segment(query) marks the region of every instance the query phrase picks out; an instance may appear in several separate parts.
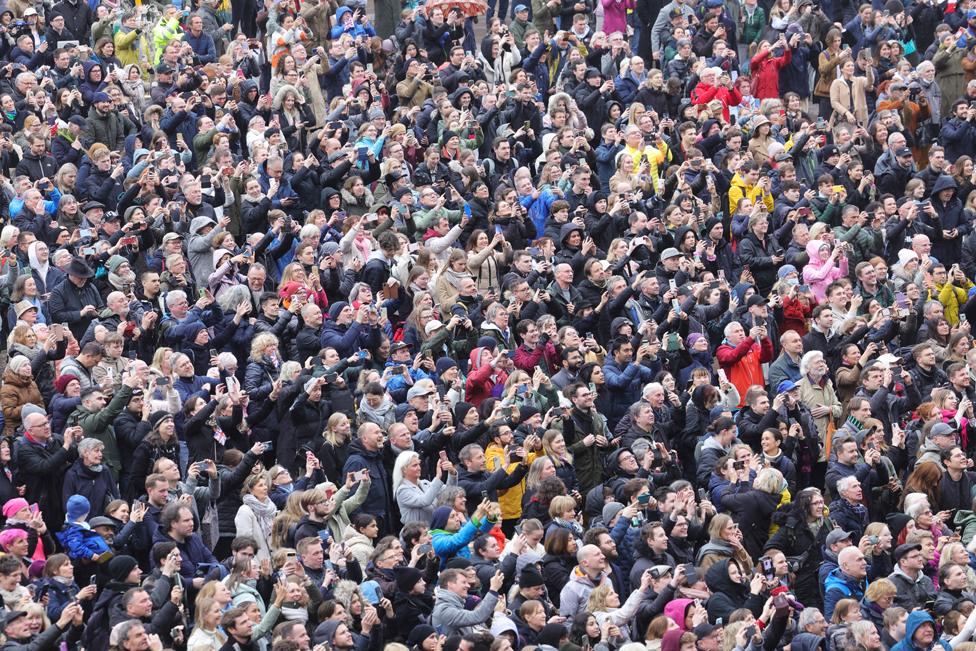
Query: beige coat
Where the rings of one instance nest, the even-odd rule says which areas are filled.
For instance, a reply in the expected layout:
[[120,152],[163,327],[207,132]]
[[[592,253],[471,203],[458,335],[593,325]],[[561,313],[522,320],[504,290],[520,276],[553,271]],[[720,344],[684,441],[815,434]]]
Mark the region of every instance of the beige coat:
[[849,87],[842,77],[835,79],[830,86],[830,95],[831,105],[834,112],[832,120],[836,123],[841,122],[848,122],[845,115],[849,112],[853,95],[854,116],[861,125],[868,125],[867,90],[873,86],[873,68],[868,68],[867,77],[852,77],[852,86]]
[[[800,401],[809,409],[822,405],[830,408],[830,414],[819,418],[813,418],[817,428],[820,440],[824,442],[829,424],[832,418],[835,425],[839,427],[842,410],[842,406],[835,393],[831,382],[828,378],[822,385],[813,385],[808,377],[804,376],[799,383],[800,395]],[[826,445],[821,445],[820,461],[826,461]]]

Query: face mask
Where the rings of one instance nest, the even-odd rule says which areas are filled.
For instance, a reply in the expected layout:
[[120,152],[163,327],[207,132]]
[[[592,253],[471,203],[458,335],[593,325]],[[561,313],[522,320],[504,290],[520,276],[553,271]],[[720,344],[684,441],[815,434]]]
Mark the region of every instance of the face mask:
[[790,286],[795,286],[799,284],[799,278],[797,277],[786,278],[786,284]]

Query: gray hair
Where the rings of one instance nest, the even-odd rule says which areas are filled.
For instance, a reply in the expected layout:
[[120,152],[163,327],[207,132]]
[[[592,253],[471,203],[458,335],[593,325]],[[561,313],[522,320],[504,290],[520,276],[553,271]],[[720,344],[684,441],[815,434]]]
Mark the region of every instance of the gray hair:
[[181,300],[186,299],[188,300],[187,294],[181,290],[173,290],[168,292],[166,296],[166,304],[167,308],[172,308],[175,304]]
[[816,362],[824,359],[824,356],[822,352],[817,350],[811,350],[803,355],[799,364],[799,369],[801,376],[806,375],[811,365]]
[[797,627],[800,631],[804,631],[809,626],[818,622],[817,615],[822,615],[821,611],[817,608],[807,607],[798,614]]
[[838,493],[842,494],[847,491],[851,489],[856,483],[860,483],[856,476],[851,475],[851,476],[844,477],[837,481],[836,486]]
[[922,493],[913,493],[906,496],[905,503],[904,513],[914,520],[926,510],[931,508],[927,496]]
[[224,292],[218,300],[218,304],[224,312],[234,312],[243,303],[251,300],[250,290],[245,284],[239,284],[231,287]]
[[78,445],[78,450],[79,454],[83,454],[86,452],[94,451],[105,447],[105,444],[99,439],[89,437],[81,440]]

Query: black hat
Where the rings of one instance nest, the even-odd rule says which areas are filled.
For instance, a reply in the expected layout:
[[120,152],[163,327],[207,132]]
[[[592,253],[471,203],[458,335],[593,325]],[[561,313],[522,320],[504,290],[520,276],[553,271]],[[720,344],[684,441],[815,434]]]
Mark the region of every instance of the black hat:
[[173,420],[173,414],[163,410],[153,411],[149,416],[148,421],[152,430],[156,430],[163,421],[167,419]]
[[103,203],[96,201],[88,201],[82,205],[82,211],[87,212],[93,209],[100,209],[104,211],[106,207]]
[[585,78],[587,79],[595,77],[602,77],[600,70],[595,67],[587,67],[585,74]]
[[69,123],[74,124],[81,127],[87,127],[87,122],[84,118],[79,115],[74,115],[69,118]]
[[4,612],[0,618],[0,630],[5,629],[7,625],[11,624],[18,619],[27,615],[26,611],[18,610]]
[[472,567],[473,563],[466,558],[462,557],[455,557],[446,563],[445,569],[466,569]]
[[108,564],[108,575],[112,581],[119,582],[124,582],[133,569],[138,568],[138,563],[136,559],[127,555],[120,555],[111,559]]
[[156,66],[155,72],[158,74],[169,74],[174,72],[174,68],[167,63],[163,62]]
[[81,258],[76,257],[71,260],[65,271],[69,276],[73,276],[86,279],[94,277],[94,272],[88,264]]
[[408,566],[394,568],[394,572],[397,589],[401,592],[405,593],[409,593],[423,577],[421,571]]
[[921,551],[921,544],[915,543],[910,544],[906,543],[896,547],[893,553],[893,560],[897,563],[906,555],[914,551]]
[[530,565],[528,565],[522,569],[519,575],[518,584],[520,588],[527,588],[545,585],[544,579],[538,569]]
[[435,628],[426,624],[421,624],[411,629],[411,631],[407,638],[407,645],[412,648],[415,647],[420,648],[421,645],[429,636],[437,632]]
[[765,298],[758,293],[754,294],[747,300],[746,305],[747,307],[751,307],[759,305],[767,305],[768,302],[766,298]]

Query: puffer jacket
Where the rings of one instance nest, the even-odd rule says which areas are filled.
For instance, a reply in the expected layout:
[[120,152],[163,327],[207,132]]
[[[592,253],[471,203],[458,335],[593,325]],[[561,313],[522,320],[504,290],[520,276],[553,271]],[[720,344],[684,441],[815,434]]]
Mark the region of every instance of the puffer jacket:
[[26,404],[31,403],[43,408],[45,403],[40,391],[32,377],[26,377],[14,372],[8,366],[3,373],[3,384],[0,388],[0,404],[4,418],[4,436],[13,437],[21,424],[21,408]]
[[730,560],[722,560],[711,566],[705,574],[705,582],[712,594],[706,603],[709,621],[715,623],[719,618],[726,622],[732,612],[740,608],[748,608],[757,617],[761,615],[765,599],[760,595],[751,594],[748,583],[734,583],[729,577],[729,566]]
[[365,449],[360,439],[356,438],[350,443],[350,454],[343,468],[342,474],[344,478],[348,473],[363,470],[369,470],[371,477],[371,483],[368,495],[357,511],[370,514],[381,520],[380,530],[384,532],[384,525],[392,528],[393,500],[391,492],[392,481],[383,462],[382,451],[372,452]]

